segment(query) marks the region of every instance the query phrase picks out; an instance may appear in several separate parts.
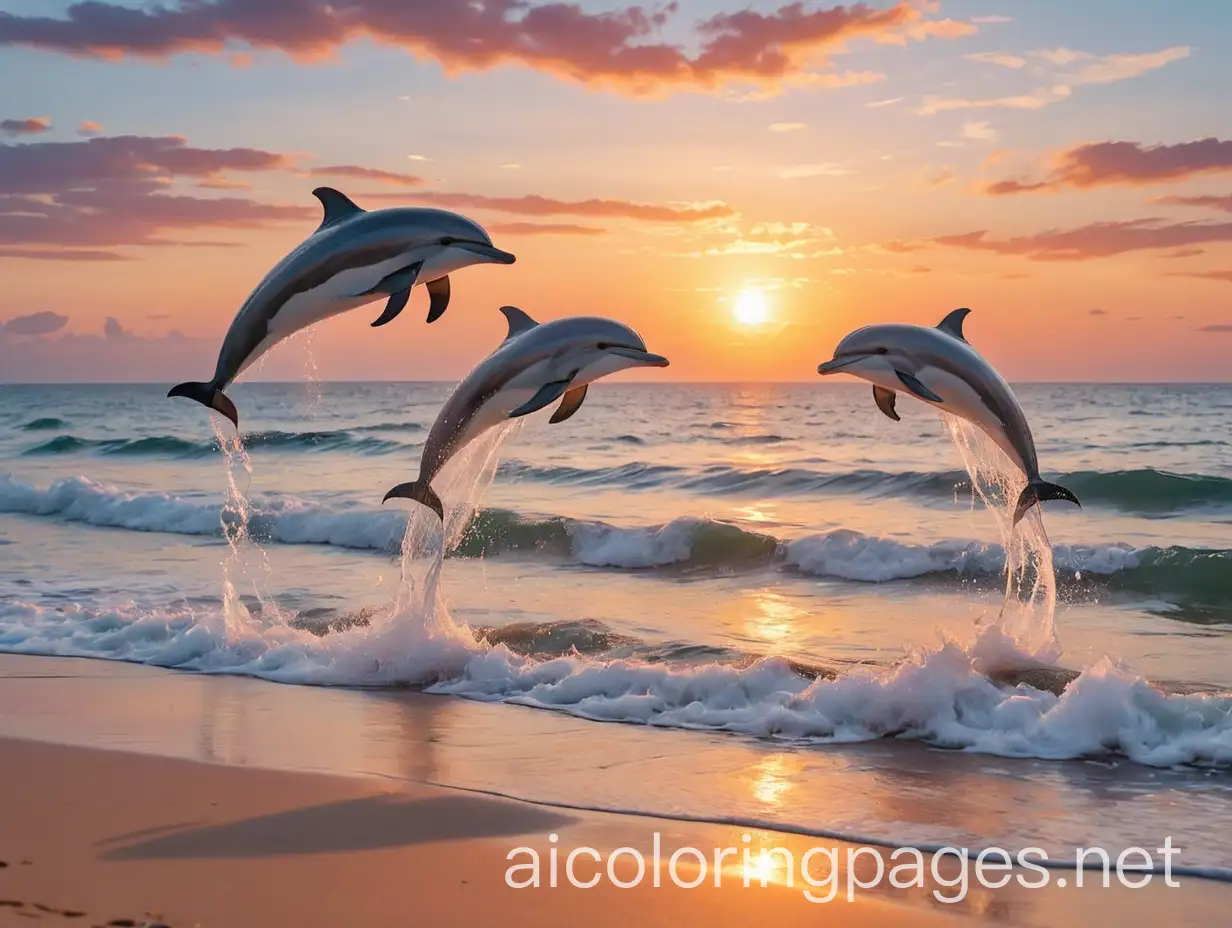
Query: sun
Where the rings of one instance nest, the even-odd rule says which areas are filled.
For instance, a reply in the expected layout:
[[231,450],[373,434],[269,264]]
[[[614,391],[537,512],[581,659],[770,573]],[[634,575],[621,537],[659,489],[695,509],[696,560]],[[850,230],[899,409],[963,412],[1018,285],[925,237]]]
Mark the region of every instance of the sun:
[[733,310],[734,319],[739,325],[750,328],[755,328],[764,324],[769,319],[769,308],[765,292],[755,288],[745,288],[738,293],[735,300]]

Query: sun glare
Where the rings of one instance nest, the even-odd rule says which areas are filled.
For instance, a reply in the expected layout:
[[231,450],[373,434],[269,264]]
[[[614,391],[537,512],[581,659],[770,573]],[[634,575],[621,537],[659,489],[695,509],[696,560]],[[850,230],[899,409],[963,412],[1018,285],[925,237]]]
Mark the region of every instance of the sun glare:
[[765,323],[769,316],[769,308],[765,293],[759,289],[747,288],[739,292],[736,298],[733,311],[735,320],[739,325],[752,328],[757,327]]

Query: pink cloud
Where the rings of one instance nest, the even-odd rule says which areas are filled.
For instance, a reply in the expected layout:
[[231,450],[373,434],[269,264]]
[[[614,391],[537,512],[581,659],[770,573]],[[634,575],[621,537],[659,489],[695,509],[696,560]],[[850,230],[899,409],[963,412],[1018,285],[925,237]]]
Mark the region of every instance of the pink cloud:
[[1022,255],[1034,260],[1076,261],[1106,257],[1138,250],[1181,248],[1209,242],[1232,242],[1232,223],[1169,223],[1157,217],[1119,222],[1096,223],[1069,230],[1051,230],[1038,234],[998,240],[988,238],[986,229],[933,239],[937,244],[1006,255]]
[[424,183],[423,178],[414,175],[352,165],[336,165],[313,168],[308,172],[313,176],[329,176],[373,180],[397,185],[414,186]]
[[956,37],[976,31],[972,24],[929,18],[920,6],[906,1],[881,9],[860,3],[822,8],[806,2],[791,2],[772,12],[740,11],[713,15],[695,25],[693,51],[654,38],[680,6],[672,2],[656,11],[637,6],[592,13],[576,3],[517,0],[298,0],[290,5],[286,0],[186,0],[142,7],[92,0],[71,4],[62,17],[0,13],[0,44],[21,45],[76,55],[109,59],[130,57],[161,58],[188,51],[231,55],[237,42],[259,49],[279,49],[299,59],[322,58],[356,37],[366,36],[440,63],[449,71],[482,70],[513,62],[583,84],[604,85],[632,93],[687,87],[710,89],[733,80],[773,85],[805,73],[827,54],[839,52],[850,39],[861,37],[900,43],[930,36]]
[[1114,185],[1147,185],[1212,173],[1232,171],[1232,141],[1209,137],[1200,140],[1172,145],[1144,146],[1140,143],[1120,141],[1084,144],[1060,153],[1050,174],[1039,180],[1006,180],[994,183],[984,189],[991,195],[1008,195],[1036,191],[1053,191],[1064,188],[1086,189]]
[[428,191],[411,194],[366,194],[359,199],[376,200],[408,199],[414,202],[428,204],[449,209],[474,209],[530,216],[573,215],[593,217],[617,217],[653,222],[695,222],[729,217],[735,214],[735,209],[724,203],[687,204],[678,206],[640,203],[622,200],[595,198],[578,201],[566,201],[538,195],[527,195],[512,197],[500,197],[460,192],[437,192]]
[[1232,213],[1232,195],[1223,196],[1207,195],[1205,196],[1168,196],[1156,198],[1153,202],[1166,205],[1176,205],[1211,209],[1224,212]]

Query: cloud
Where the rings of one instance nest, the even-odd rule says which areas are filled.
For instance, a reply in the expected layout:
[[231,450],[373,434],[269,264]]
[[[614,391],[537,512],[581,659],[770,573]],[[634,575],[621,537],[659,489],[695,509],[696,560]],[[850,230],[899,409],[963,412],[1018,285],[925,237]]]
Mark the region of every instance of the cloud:
[[895,241],[890,241],[872,247],[876,250],[897,254],[901,254],[908,253],[920,250],[928,246],[920,243]]
[[118,253],[104,250],[80,249],[41,249],[0,247],[0,259],[54,260],[107,262],[129,260],[126,256]]
[[463,208],[532,216],[572,215],[591,217],[610,217],[652,222],[669,222],[686,223],[725,218],[735,215],[735,211],[729,204],[718,202],[670,205],[647,204],[621,200],[595,198],[579,201],[566,201],[538,195],[503,197],[457,192],[439,192],[425,191],[411,194],[367,194],[357,198],[377,200],[395,198],[452,209]]
[[63,328],[69,321],[67,316],[48,311],[43,311],[25,315],[16,316],[6,321],[0,323],[0,331],[3,335],[24,336],[41,336],[51,334]]
[[[1145,146],[1136,142],[1118,141],[1087,143],[1060,153],[1050,174],[1038,181],[1007,180],[994,183],[984,189],[990,195],[1007,195],[1038,191],[1054,191],[1066,187],[1084,189],[1115,185],[1146,185],[1188,178],[1205,174],[1232,171],[1232,141],[1209,137],[1195,141],[1168,145]],[[1220,198],[1207,198],[1207,202],[1197,204],[1190,198],[1167,201],[1187,205],[1218,205]]]
[[902,97],[897,97],[867,103],[866,106],[870,108],[878,108],[885,107],[897,104],[901,102],[906,98]]
[[1161,204],[1186,206],[1213,209],[1219,211],[1232,213],[1232,195],[1222,196],[1209,195],[1188,197],[1182,196],[1166,196],[1157,198],[1152,201]]
[[1205,249],[1199,248],[1185,248],[1159,257],[1166,259],[1181,259],[1199,256],[1206,253]]
[[970,140],[979,141],[996,141],[999,137],[999,133],[994,129],[990,125],[987,121],[963,122],[962,131],[963,137]]
[[977,62],[991,64],[1010,69],[1019,69],[1026,66],[1027,60],[1020,56],[1002,52],[983,52],[963,55],[964,59]]
[[126,3],[92,0],[70,4],[62,16],[26,16],[0,12],[0,43],[110,60],[132,57],[159,59],[186,52],[234,55],[236,43],[255,49],[279,49],[303,61],[327,57],[342,45],[363,35],[441,64],[449,72],[484,70],[512,62],[585,85],[605,86],[633,94],[684,88],[712,90],[733,80],[771,86],[805,73],[827,55],[843,51],[850,40],[862,37],[899,44],[932,36],[955,37],[972,34],[977,27],[969,23],[930,19],[922,7],[907,1],[881,9],[860,3],[822,8],[796,0],[768,13],[746,10],[715,14],[697,24],[687,44],[696,51],[655,38],[679,5],[673,2],[652,11],[636,6],[594,13],[575,3],[514,0],[351,0],[341,3],[324,0],[168,0],[164,4],[135,7]]
[[106,340],[118,340],[131,337],[132,333],[126,330],[118,320],[113,317],[106,317],[103,329],[103,335]]
[[1213,324],[1200,327],[1196,329],[1198,331],[1214,333],[1220,333],[1225,334],[1232,333],[1232,325],[1226,324]]
[[414,186],[424,183],[423,178],[414,175],[352,165],[335,165],[313,168],[308,172],[312,176],[341,177],[374,180],[395,185]]
[[59,246],[67,250],[57,257],[84,260],[101,260],[96,250],[125,245],[167,245],[180,243],[165,236],[170,231],[208,227],[255,228],[282,221],[311,219],[319,216],[319,207],[312,205],[274,205],[237,197],[200,198],[172,193],[172,183],[182,178],[209,185],[224,185],[226,172],[271,172],[293,167],[291,160],[282,154],[249,148],[209,149],[192,147],[181,137],[114,136],[61,142],[0,143],[0,246],[17,246],[31,252],[47,252],[40,246]]
[[1108,315],[1106,311],[1102,309],[1091,309],[1088,314],[1092,316],[1103,316]]
[[704,244],[692,251],[684,252],[681,256],[694,258],[745,254],[797,259],[838,254],[833,230],[806,222],[776,222],[758,222],[746,228],[736,223],[723,224],[708,231],[708,237],[720,239],[712,244]]
[[1026,94],[988,98],[944,98],[927,95],[915,112],[920,115],[934,115],[938,113],[957,110],[1003,108],[1032,110],[1039,109],[1068,98],[1072,93],[1071,87],[1064,84],[1039,88]]
[[1208,271],[1204,272],[1172,273],[1166,276],[1195,278],[1228,283],[1232,283],[1232,271]]
[[77,132],[79,136],[86,137],[91,137],[103,133],[103,126],[99,123],[91,120],[87,120],[80,123]]
[[606,229],[566,223],[509,222],[492,224],[488,229],[495,235],[507,235],[511,236],[526,235],[560,235],[593,236],[606,234]]
[[21,119],[8,119],[0,120],[0,132],[9,136],[32,135],[41,134],[51,130],[51,121],[47,116]]
[[789,179],[819,176],[835,177],[846,176],[855,172],[842,164],[828,163],[791,165],[781,167],[778,171],[778,177],[782,179]]
[[775,132],[788,132],[802,130],[806,128],[808,124],[801,122],[777,122],[769,125],[769,130]]
[[1022,255],[1034,260],[1074,261],[1100,258],[1141,250],[1185,247],[1208,242],[1232,242],[1232,223],[1170,223],[1158,218],[1145,218],[1130,221],[1096,223],[1069,230],[1051,230],[1038,234],[999,240],[989,239],[985,230],[940,237],[933,240],[938,244],[1006,255]]
[[[1187,46],[1174,46],[1154,52],[1138,54],[1115,54],[1103,56],[1063,48],[1030,52],[1029,56],[1055,68],[1047,83],[1023,94],[980,98],[958,98],[926,96],[915,112],[922,116],[957,110],[1002,108],[1034,110],[1068,99],[1077,87],[1117,82],[1138,77],[1189,56],[1191,49]],[[1018,68],[1028,62],[1019,56],[1004,56],[1000,53],[978,53],[965,58],[998,64],[1004,67]]]
[[1071,84],[1098,84],[1111,83],[1134,78],[1161,68],[1170,63],[1187,58],[1192,50],[1187,46],[1176,46],[1155,52],[1142,54],[1116,54],[1100,57],[1081,52],[1071,53],[1080,56],[1074,60],[1089,61],[1069,79]]
[[1013,21],[1011,17],[1000,15],[986,15],[980,16],[972,17],[971,22],[977,24],[1005,24]]

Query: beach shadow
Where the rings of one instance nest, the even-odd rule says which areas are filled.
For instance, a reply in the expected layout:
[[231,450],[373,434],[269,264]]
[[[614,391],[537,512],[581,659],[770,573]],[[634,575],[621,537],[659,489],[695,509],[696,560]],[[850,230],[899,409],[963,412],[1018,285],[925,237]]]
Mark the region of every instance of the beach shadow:
[[[446,795],[412,799],[390,796],[365,797],[250,818],[225,824],[195,827],[106,850],[100,857],[104,860],[195,859],[252,858],[383,849],[433,842],[498,837],[555,830],[575,820],[537,807],[479,797]],[[114,838],[98,842],[102,845],[116,842]]]

